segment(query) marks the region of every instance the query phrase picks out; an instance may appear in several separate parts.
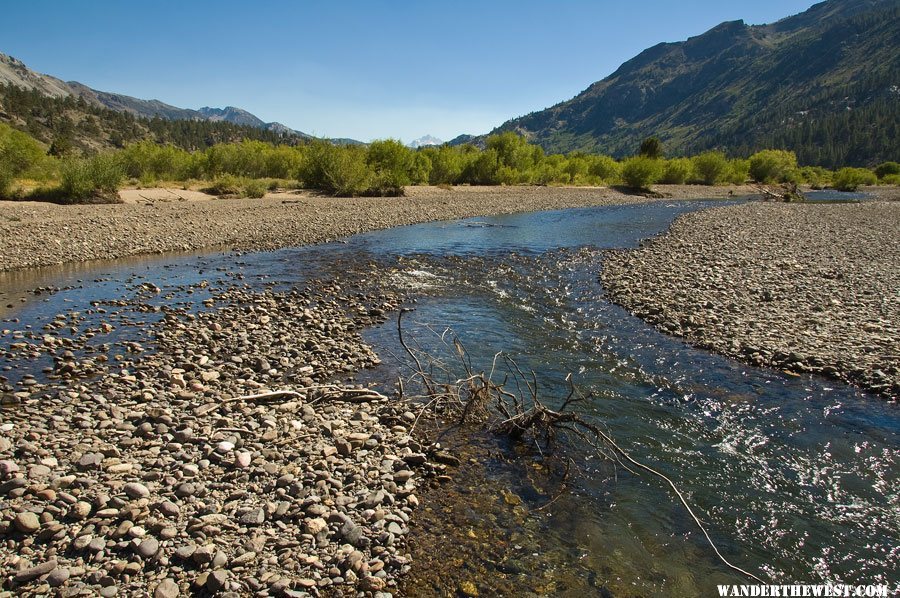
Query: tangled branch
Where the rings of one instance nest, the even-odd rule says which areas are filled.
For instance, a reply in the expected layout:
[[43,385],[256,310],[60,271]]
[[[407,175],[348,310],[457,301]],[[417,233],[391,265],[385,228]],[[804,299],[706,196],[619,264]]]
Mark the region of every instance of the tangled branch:
[[[418,379],[427,393],[421,398],[421,408],[412,428],[426,412],[457,413],[459,423],[482,422],[489,431],[517,441],[531,440],[539,451],[551,449],[560,436],[573,436],[595,450],[597,454],[617,464],[634,475],[646,472],[664,481],[674,493],[701,532],[719,560],[729,568],[761,584],[765,583],[760,577],[733,564],[722,555],[706,528],[687,500],[684,494],[669,477],[633,457],[616,443],[611,434],[595,423],[587,420],[576,411],[576,407],[588,400],[591,396],[579,393],[570,374],[566,376],[567,394],[559,400],[559,408],[548,408],[539,396],[538,375],[532,370],[527,375],[513,359],[499,352],[494,355],[489,373],[473,371],[471,361],[460,340],[453,338],[453,352],[465,376],[454,379],[451,375],[443,382],[438,382],[434,375],[435,369],[449,374],[450,370],[433,357],[424,353],[421,357],[404,341],[401,321],[404,309],[398,317],[397,326],[400,343],[416,365],[412,379]],[[541,509],[549,507],[566,491],[573,459],[568,458],[559,491]],[[440,335],[440,341],[446,345],[445,333]],[[423,366],[423,358],[430,366],[427,372]],[[497,368],[500,358],[504,368]],[[502,370],[502,380],[495,380]],[[516,391],[507,389],[514,386]]]

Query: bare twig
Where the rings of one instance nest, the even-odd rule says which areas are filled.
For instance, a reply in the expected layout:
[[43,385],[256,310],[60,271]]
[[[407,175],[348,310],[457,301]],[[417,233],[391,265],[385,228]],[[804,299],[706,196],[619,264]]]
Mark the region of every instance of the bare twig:
[[[494,355],[489,375],[472,373],[471,363],[461,341],[453,339],[453,348],[467,376],[439,386],[433,380],[433,366],[436,360],[431,358],[431,369],[426,373],[420,360],[406,344],[402,337],[401,318],[397,317],[400,342],[415,362],[418,373],[428,391],[427,399],[413,424],[413,429],[425,413],[439,405],[454,405],[461,411],[459,422],[472,421],[476,416],[481,419],[488,417],[487,406],[493,404],[503,417],[498,421],[487,424],[488,430],[521,440],[528,433],[538,452],[543,453],[539,438],[549,447],[559,434],[576,436],[595,450],[597,455],[610,460],[637,476],[640,469],[661,479],[669,486],[695,523],[718,558],[728,567],[760,583],[765,583],[761,578],[733,564],[723,556],[682,492],[672,480],[655,469],[638,461],[618,445],[611,436],[597,425],[584,419],[570,408],[588,398],[578,393],[571,374],[567,375],[568,392],[556,410],[547,408],[539,399],[537,375],[533,369],[528,376],[510,356],[503,355],[518,391],[514,393],[505,389],[509,376],[504,377],[503,383],[497,384],[493,380],[500,351]],[[560,487],[551,500],[536,510],[547,509],[567,490],[573,460],[569,457]],[[442,396],[446,399],[454,399],[451,404],[441,400]],[[527,389],[529,396],[524,395],[522,385]],[[446,332],[440,336],[442,343]]]
[[536,511],[540,511],[549,507],[553,504],[565,493],[568,488],[568,481],[571,467],[573,464],[573,460],[569,458],[566,463],[566,468],[558,490],[551,500],[543,505],[534,509]]
[[[314,403],[326,399],[348,402],[366,402],[388,400],[386,396],[372,389],[348,387],[341,387],[334,385],[313,385],[306,387],[302,387],[297,390],[283,390],[269,391],[257,394],[234,397],[223,400],[223,404],[240,401],[252,401],[287,397],[307,399],[309,391],[323,391],[323,395],[308,401]],[[299,392],[300,391],[307,391],[307,393]]]

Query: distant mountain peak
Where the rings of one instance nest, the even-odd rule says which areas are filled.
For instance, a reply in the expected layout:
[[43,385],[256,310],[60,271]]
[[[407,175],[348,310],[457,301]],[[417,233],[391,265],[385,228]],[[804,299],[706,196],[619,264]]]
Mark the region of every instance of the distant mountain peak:
[[409,143],[408,147],[415,149],[422,147],[431,146],[436,146],[443,145],[443,141],[429,134],[414,140]]
[[0,52],[0,84],[10,84],[30,90],[36,90],[45,95],[56,97],[66,97],[71,96],[82,98],[90,104],[107,108],[120,112],[127,112],[139,117],[150,118],[158,117],[168,120],[203,120],[217,122],[225,122],[272,131],[278,134],[308,138],[307,134],[297,131],[277,122],[267,123],[246,110],[232,106],[221,108],[204,107],[197,110],[176,107],[156,99],[146,100],[121,94],[96,90],[76,81],[65,82],[57,78],[32,71],[22,61]]

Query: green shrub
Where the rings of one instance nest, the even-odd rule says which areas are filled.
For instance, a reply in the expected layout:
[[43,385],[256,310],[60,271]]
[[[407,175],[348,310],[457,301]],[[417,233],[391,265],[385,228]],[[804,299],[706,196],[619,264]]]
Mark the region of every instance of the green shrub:
[[729,161],[729,168],[725,179],[728,183],[736,185],[741,185],[747,182],[749,174],[749,160],[745,159],[733,159]]
[[36,164],[43,160],[46,152],[36,140],[26,133],[13,129],[7,125],[0,123],[0,164],[14,176],[18,176]]
[[900,163],[890,161],[884,162],[875,167],[874,172],[879,179],[883,179],[888,176],[893,175],[900,175]]
[[200,179],[207,178],[207,161],[205,152],[199,151],[187,154],[178,162],[177,167],[176,179],[182,181],[192,179]]
[[89,164],[89,171],[90,179],[94,187],[95,191],[105,194],[112,194],[116,193],[121,185],[124,178],[124,174],[120,164],[115,154],[111,153],[105,153],[94,156],[88,160]]
[[353,196],[362,195],[369,191],[374,176],[366,161],[366,149],[356,145],[336,146],[325,140],[315,140],[306,149],[306,159],[300,173],[302,182],[306,188],[317,189],[336,196]]
[[203,189],[203,191],[210,194],[219,196],[236,195],[240,193],[243,187],[243,181],[237,176],[230,174],[220,174],[214,178],[209,186]]
[[472,155],[474,156],[465,167],[461,175],[461,181],[467,183],[474,185],[490,185],[497,184],[497,172],[500,168],[499,155],[496,149],[488,149]]
[[516,185],[520,179],[520,173],[516,170],[507,166],[500,166],[497,170],[494,176],[494,180],[495,184],[504,185]]
[[242,191],[241,196],[249,198],[260,198],[264,197],[268,189],[268,181],[264,179],[248,179],[244,179],[241,191]]
[[588,176],[597,177],[607,184],[615,184],[621,181],[621,177],[622,165],[609,156],[603,155],[596,156],[588,156]]
[[707,151],[692,158],[695,180],[706,185],[716,185],[726,179],[729,173],[729,164],[727,159],[723,153],[718,151]]
[[278,181],[273,179],[241,177],[230,174],[221,174],[214,179],[209,186],[203,189],[204,192],[221,197],[252,198],[262,198],[273,185],[277,188]]
[[847,167],[839,169],[833,178],[833,187],[840,191],[853,191],[857,190],[859,186],[868,185],[873,185],[877,183],[877,177],[872,171],[862,168],[854,168]]
[[0,163],[0,199],[10,198],[13,193],[13,184],[15,179],[10,168],[7,165]]
[[692,176],[693,164],[689,158],[674,158],[666,161],[660,182],[667,184],[684,184]]
[[887,185],[891,185],[900,186],[900,174],[887,174],[881,179],[881,183]]
[[421,151],[417,151],[414,156],[412,167],[410,171],[410,178],[413,184],[418,185],[428,184],[432,168],[432,162],[428,154]]
[[192,172],[188,166],[194,159],[188,152],[168,144],[162,145],[146,140],[138,143],[128,145],[117,153],[117,157],[126,176],[139,179],[145,184],[154,184],[160,180],[175,180],[201,174]]
[[639,153],[640,156],[651,158],[663,158],[664,153],[663,150],[663,146],[660,140],[656,137],[650,137],[643,140],[640,146]]
[[764,150],[753,154],[750,158],[750,164],[749,173],[753,180],[760,183],[787,182],[796,182],[797,159],[793,152],[782,150]]
[[832,172],[822,167],[814,166],[816,167],[804,167],[799,170],[799,173],[802,180],[804,182],[814,189],[823,189],[832,183]]
[[512,132],[503,133],[489,136],[486,141],[487,151],[494,152],[497,162],[497,168],[503,166],[522,172],[529,170],[543,157],[543,150],[538,146],[529,145],[525,138]]
[[366,154],[366,163],[374,173],[374,183],[371,190],[376,194],[384,196],[388,195],[393,196],[403,195],[403,187],[412,184],[410,173],[414,165],[414,156],[412,150],[403,145],[400,141],[392,139],[374,141],[369,145]]
[[569,182],[569,175],[563,170],[564,160],[561,156],[549,156],[538,165],[531,171],[530,179],[533,184],[542,185],[554,185],[565,184]]
[[404,185],[398,185],[396,179],[389,173],[382,172],[380,173],[373,173],[369,178],[369,186],[362,191],[357,194],[359,195],[386,197],[399,197],[405,194]]
[[663,173],[663,165],[661,160],[638,156],[627,159],[623,164],[621,175],[623,181],[625,185],[633,189],[648,189],[650,185],[658,181]]
[[94,197],[110,196],[116,193],[124,177],[120,162],[114,154],[100,154],[91,158],[70,158],[63,161],[60,171],[60,181],[59,192],[62,196],[62,200],[67,202],[78,201]]
[[304,157],[302,146],[293,147],[285,146],[269,146],[264,153],[265,169],[264,177],[283,179],[296,179],[303,163]]
[[463,169],[463,157],[458,149],[447,146],[442,146],[438,148],[429,147],[419,151],[419,154],[426,156],[430,160],[431,166],[428,178],[429,184],[436,185],[451,185],[458,182]]
[[586,155],[580,152],[571,152],[565,159],[562,169],[568,176],[570,184],[575,184],[580,183],[589,173],[589,162]]
[[0,123],[0,197],[8,197],[12,194],[14,181],[27,173],[36,174],[37,178],[46,179],[41,171],[54,159],[46,156],[46,152],[40,144],[28,134],[13,129],[7,125]]

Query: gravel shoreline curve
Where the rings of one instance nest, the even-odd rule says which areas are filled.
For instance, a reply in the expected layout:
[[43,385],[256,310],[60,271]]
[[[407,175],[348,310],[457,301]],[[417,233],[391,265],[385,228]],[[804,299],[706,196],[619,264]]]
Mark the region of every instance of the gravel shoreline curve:
[[[372,394],[365,386],[332,386],[330,381],[376,365],[379,360],[359,336],[362,329],[384,321],[403,299],[390,292],[355,285],[355,279],[312,280],[305,289],[251,291],[242,285],[208,288],[206,281],[165,292],[209,296],[199,304],[174,306],[158,287],[139,278],[129,283],[134,299],[97,302],[91,310],[63,312],[38,330],[26,325],[1,333],[13,341],[0,354],[0,372],[25,371],[17,381],[0,375],[0,595],[200,596],[391,596],[399,579],[411,569],[405,542],[418,504],[417,492],[459,461],[438,447],[420,444],[410,435],[415,416],[406,402]],[[256,396],[274,388],[294,391],[276,396]],[[131,340],[135,331],[147,331],[144,343]],[[139,319],[144,313],[159,318],[151,325]],[[35,359],[53,363],[38,373]]]
[[684,337],[689,343],[756,365],[768,366],[796,373],[819,373],[858,385],[895,401],[900,392],[900,204],[888,202],[849,204],[781,204],[756,202],[686,214],[678,218],[667,233],[648,241],[635,250],[609,252],[600,275],[608,298],[666,333]]
[[[66,206],[34,202],[0,202],[0,271],[155,253],[223,247],[245,250],[267,250],[325,242],[357,233],[422,222],[499,214],[650,201],[646,197],[627,194],[612,188],[560,187],[457,187],[449,190],[433,187],[409,187],[405,198],[330,198],[301,193],[270,194],[264,199],[226,199],[206,201],[149,201],[142,203]],[[720,187],[659,185],[655,189],[668,199],[695,199],[751,195],[757,190],[749,186]]]

